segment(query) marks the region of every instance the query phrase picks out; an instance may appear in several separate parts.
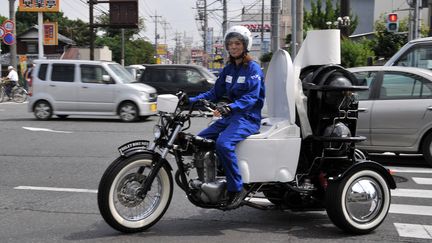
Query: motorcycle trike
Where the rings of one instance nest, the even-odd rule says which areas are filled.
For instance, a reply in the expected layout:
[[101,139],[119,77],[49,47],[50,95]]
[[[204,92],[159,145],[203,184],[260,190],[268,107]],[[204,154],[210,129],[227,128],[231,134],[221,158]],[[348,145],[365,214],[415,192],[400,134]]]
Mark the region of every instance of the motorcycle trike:
[[[366,138],[356,136],[357,108],[356,91],[368,88],[359,85],[356,78],[342,67],[335,65],[325,65],[304,69],[300,77],[302,87],[296,87],[293,64],[287,51],[280,50],[274,54],[269,66],[265,80],[267,115],[263,120],[260,132],[249,137],[238,144],[236,152],[244,186],[248,193],[241,205],[266,210],[325,210],[333,223],[344,231],[356,234],[368,233],[378,227],[385,219],[390,206],[391,194],[390,190],[396,187],[394,180],[387,169],[375,162],[365,159],[356,152],[355,143]],[[226,210],[227,201],[226,180],[215,152],[215,142],[187,132],[193,120],[205,113],[194,111],[193,105],[187,108],[181,106],[184,94],[174,95],[159,95],[157,102],[159,120],[155,126],[153,139],[132,141],[119,147],[120,156],[107,168],[100,182],[98,193],[98,205],[102,216],[111,227],[122,232],[130,233],[144,231],[160,220],[170,205],[174,188],[174,180],[193,205],[202,208]],[[295,102],[295,88],[301,88],[307,98],[307,115],[312,134],[305,137],[302,133]],[[207,101],[199,101],[200,105],[211,110],[217,105]],[[167,155],[173,155],[177,168],[174,172]]]

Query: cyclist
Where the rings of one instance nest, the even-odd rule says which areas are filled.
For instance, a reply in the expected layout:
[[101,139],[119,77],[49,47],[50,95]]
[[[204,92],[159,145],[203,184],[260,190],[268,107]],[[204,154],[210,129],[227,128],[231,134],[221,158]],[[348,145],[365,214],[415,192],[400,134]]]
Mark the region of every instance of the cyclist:
[[13,87],[17,85],[18,81],[18,74],[13,66],[8,66],[8,70],[9,72],[7,76],[7,77],[2,79],[5,86],[5,91],[6,95],[10,98],[8,99],[11,100],[11,92]]

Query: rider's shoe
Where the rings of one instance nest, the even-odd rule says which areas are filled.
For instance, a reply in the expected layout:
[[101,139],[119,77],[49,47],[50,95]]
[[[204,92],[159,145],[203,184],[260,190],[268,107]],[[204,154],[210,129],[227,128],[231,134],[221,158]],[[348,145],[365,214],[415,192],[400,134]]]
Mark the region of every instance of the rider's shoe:
[[238,192],[228,192],[228,200],[227,205],[225,208],[228,210],[234,209],[240,206],[244,198],[247,196],[248,192],[248,191],[243,188],[242,189],[242,190]]

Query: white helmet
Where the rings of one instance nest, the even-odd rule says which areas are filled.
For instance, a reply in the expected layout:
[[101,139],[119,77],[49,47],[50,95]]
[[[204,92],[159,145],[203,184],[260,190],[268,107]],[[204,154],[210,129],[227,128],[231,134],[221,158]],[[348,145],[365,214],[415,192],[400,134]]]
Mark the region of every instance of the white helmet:
[[14,69],[13,68],[13,66],[8,66],[8,70]]
[[243,41],[244,47],[246,48],[245,52],[251,51],[250,50],[252,46],[252,35],[248,28],[247,27],[238,25],[239,26],[233,26],[227,30],[227,31],[224,38],[225,49],[228,50],[228,40],[234,37],[236,37]]

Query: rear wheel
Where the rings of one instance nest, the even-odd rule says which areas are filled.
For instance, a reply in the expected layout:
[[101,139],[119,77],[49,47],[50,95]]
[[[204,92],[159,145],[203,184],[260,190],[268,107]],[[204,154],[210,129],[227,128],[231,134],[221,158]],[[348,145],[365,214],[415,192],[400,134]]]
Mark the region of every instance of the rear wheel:
[[51,118],[52,116],[52,108],[50,104],[48,102],[44,101],[39,101],[34,105],[34,109],[33,109],[35,117],[40,120],[47,120]]
[[0,86],[0,102],[3,102],[6,94],[5,92],[5,88],[2,86]]
[[425,139],[422,146],[422,152],[425,159],[431,167],[432,165],[432,133],[429,133]]
[[152,183],[149,191],[143,195],[142,190],[142,184],[146,179],[152,167],[152,156],[149,154],[138,154],[125,159],[121,158],[113,162],[105,172],[100,182],[98,192],[98,204],[100,212],[106,222],[113,228],[122,232],[129,233],[140,232],[150,227],[160,220],[166,211],[171,201],[173,190],[173,181],[172,176],[169,170],[166,166],[161,167]]
[[139,117],[139,112],[137,107],[134,103],[130,102],[125,102],[121,104],[118,110],[118,113],[121,120],[125,122],[131,122],[136,121]]
[[326,195],[326,209],[329,217],[336,226],[349,233],[362,234],[369,233],[379,226],[384,220],[389,210],[391,198],[390,190],[386,180],[381,174],[373,170],[359,168],[348,173],[341,181],[334,181],[329,184]]

